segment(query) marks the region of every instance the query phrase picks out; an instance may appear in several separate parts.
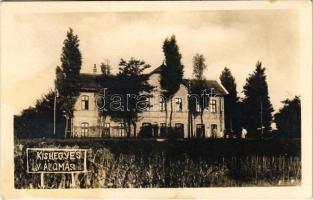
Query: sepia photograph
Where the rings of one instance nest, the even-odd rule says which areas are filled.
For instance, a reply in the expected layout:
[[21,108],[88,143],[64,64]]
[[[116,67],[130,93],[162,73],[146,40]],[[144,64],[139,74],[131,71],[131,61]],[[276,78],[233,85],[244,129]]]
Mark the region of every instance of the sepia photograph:
[[302,52],[304,40],[303,31],[303,9],[311,11],[311,1],[290,1],[292,5],[277,2],[265,9],[234,9],[224,7],[217,9],[207,6],[210,2],[201,3],[181,2],[183,9],[175,9],[177,4],[168,7],[159,2],[150,2],[137,7],[120,2],[104,2],[85,7],[73,4],[73,10],[45,8],[40,4],[21,6],[8,3],[3,4],[1,51],[2,108],[11,114],[11,132],[1,132],[1,138],[8,137],[13,141],[5,145],[12,147],[12,186],[14,190],[77,189],[142,189],[181,188],[192,189],[207,188],[263,188],[280,187],[297,188],[307,184],[303,179],[303,153],[303,138],[311,139],[312,133],[303,128],[308,116],[304,116],[303,103],[311,100],[303,86],[303,63],[308,63]]

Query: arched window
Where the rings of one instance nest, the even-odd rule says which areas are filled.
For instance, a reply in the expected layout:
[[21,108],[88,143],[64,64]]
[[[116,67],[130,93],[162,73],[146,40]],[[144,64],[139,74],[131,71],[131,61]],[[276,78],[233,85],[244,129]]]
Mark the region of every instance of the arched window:
[[87,122],[83,122],[82,124],[81,122],[81,134],[84,138],[85,137],[88,135],[89,128],[89,124]]

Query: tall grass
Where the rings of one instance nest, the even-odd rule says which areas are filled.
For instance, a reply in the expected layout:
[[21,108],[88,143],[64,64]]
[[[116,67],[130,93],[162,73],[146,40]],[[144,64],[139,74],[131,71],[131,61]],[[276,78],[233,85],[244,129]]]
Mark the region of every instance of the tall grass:
[[[131,188],[194,187],[219,187],[242,186],[298,185],[301,180],[301,161],[299,155],[237,155],[224,155],[212,157],[202,155],[194,156],[185,152],[177,154],[171,153],[165,150],[161,151],[141,152],[143,151],[131,152],[115,152],[105,147],[96,146],[90,145],[88,150],[87,163],[88,172],[84,174],[74,174],[74,178],[69,174],[44,174],[45,188]],[[15,188],[40,188],[40,174],[26,174],[26,162],[25,149],[30,146],[25,144],[17,144],[15,150]],[[72,146],[63,145],[45,144],[45,147],[74,148],[80,148],[80,146]]]

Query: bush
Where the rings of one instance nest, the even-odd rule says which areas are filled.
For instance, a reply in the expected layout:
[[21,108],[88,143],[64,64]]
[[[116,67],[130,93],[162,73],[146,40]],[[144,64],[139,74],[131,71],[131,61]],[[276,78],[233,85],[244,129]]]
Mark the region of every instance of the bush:
[[160,130],[160,137],[163,138],[173,139],[176,138],[183,138],[184,136],[183,134],[178,131],[175,127],[161,127]]
[[139,132],[139,137],[146,138],[151,138],[153,137],[153,133],[152,126],[144,126],[143,128],[142,126]]
[[[301,182],[301,159],[299,140],[287,140],[283,141],[269,140],[264,142],[252,140],[184,140],[180,141],[170,140],[159,142],[154,140],[132,139],[111,140],[97,139],[45,140],[34,139],[30,140],[17,140],[14,153],[15,171],[15,188],[40,188],[40,174],[26,174],[26,148],[30,147],[45,148],[81,148],[88,149],[87,164],[88,173],[74,175],[76,188],[111,188],[170,187],[215,187],[238,186],[283,185],[295,185]],[[71,176],[66,174],[45,174],[45,188],[71,188]]]

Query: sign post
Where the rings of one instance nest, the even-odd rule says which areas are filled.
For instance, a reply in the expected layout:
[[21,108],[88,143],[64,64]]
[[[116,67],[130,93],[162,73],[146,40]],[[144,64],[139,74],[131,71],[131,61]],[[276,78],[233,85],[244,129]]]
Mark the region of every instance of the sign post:
[[71,187],[76,187],[75,176],[74,178],[74,173],[87,173],[87,159],[86,161],[87,153],[87,149],[68,149],[46,148],[26,148],[27,164],[27,173],[40,173],[40,187],[44,189],[44,173],[71,173]]
[[43,190],[44,186],[44,173],[39,174],[41,175],[41,180],[40,185]]

